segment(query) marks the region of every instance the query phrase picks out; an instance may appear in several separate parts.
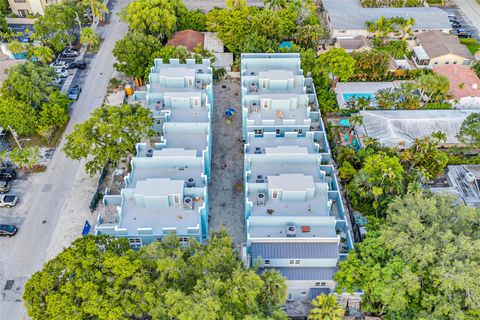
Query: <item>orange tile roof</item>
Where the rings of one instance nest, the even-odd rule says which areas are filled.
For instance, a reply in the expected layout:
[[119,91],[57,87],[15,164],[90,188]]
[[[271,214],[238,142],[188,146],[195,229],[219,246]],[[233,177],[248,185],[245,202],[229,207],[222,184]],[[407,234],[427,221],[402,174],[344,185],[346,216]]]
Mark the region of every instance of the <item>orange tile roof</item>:
[[466,97],[480,97],[480,79],[475,73],[469,66],[449,65],[444,65],[433,68],[433,72],[446,76],[450,81],[450,91],[452,94],[454,99],[458,99]]

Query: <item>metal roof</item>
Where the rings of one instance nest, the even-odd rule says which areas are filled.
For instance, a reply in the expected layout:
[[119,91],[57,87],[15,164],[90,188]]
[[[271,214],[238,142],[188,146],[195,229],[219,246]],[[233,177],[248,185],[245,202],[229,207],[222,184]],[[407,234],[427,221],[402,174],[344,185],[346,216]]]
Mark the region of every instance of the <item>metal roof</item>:
[[330,293],[330,289],[328,288],[311,288],[309,291],[309,295],[310,299],[314,299],[318,296],[323,294],[327,295]]
[[274,268],[259,268],[257,273],[261,273],[268,269],[274,269],[278,271],[288,280],[331,280],[337,269],[336,267],[276,267]]
[[253,242],[251,246],[251,251],[252,261],[260,257],[263,259],[338,259],[339,254],[338,243],[284,243],[257,243]]
[[363,8],[360,3],[360,0],[323,0],[323,4],[327,12],[330,19],[330,25],[335,30],[365,30],[365,22],[370,21],[375,21],[383,16],[387,18],[396,17],[402,17],[406,19],[412,18],[416,21],[412,29],[417,30],[428,30],[432,29],[447,30],[453,29],[446,12],[438,8],[430,7],[414,7],[392,8]]

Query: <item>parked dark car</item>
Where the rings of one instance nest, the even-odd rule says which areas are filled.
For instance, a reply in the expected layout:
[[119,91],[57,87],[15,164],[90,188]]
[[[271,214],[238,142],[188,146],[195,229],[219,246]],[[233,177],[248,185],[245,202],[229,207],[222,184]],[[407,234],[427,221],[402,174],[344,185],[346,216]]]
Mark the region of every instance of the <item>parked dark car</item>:
[[452,28],[456,29],[461,27],[462,26],[461,23],[454,21],[452,23],[451,22]]
[[0,180],[3,180],[8,181],[14,179],[16,176],[16,172],[13,168],[9,167],[5,167],[0,169]]
[[71,62],[68,66],[68,69],[75,69],[75,68],[83,70],[86,69],[87,64],[83,61],[73,61],[75,62]]
[[12,237],[13,236],[18,232],[18,228],[14,225],[2,224],[0,224],[0,236]]
[[4,180],[0,180],[0,194],[3,193],[7,193],[10,189],[10,185],[8,181]]
[[81,90],[80,86],[76,85],[75,84],[68,92],[68,98],[72,100],[78,100],[79,95],[81,91]]
[[455,21],[456,23],[458,21],[456,17],[454,16],[450,16],[448,17],[451,22]]
[[459,37],[467,38],[471,38],[472,36],[472,32],[468,30],[464,29],[455,29],[451,31],[451,34],[457,35]]

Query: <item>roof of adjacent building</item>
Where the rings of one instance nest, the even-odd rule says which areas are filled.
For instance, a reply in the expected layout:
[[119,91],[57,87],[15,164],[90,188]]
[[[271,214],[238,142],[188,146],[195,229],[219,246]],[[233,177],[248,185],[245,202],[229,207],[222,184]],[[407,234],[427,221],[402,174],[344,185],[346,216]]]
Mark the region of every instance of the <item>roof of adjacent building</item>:
[[182,46],[186,47],[189,51],[193,51],[193,50],[199,43],[203,49],[204,43],[204,33],[193,30],[187,29],[174,33],[168,41],[166,45],[171,46],[177,47],[178,46]]
[[480,79],[475,73],[469,66],[451,65],[443,65],[438,67],[432,68],[434,72],[445,76],[449,79],[450,83],[450,91],[454,99],[460,99],[466,97],[480,97]]
[[274,269],[278,271],[285,277],[289,280],[331,280],[337,269],[336,267],[277,267],[273,268],[259,268],[257,272],[261,273],[269,269]]
[[338,243],[334,242],[330,243],[288,243],[284,242],[280,243],[262,243],[254,242],[251,246],[251,255],[253,260],[259,257],[263,259],[338,259],[339,251]]
[[12,60],[0,60],[0,86],[7,78],[6,70],[11,67],[18,64],[24,63],[27,60],[23,59],[16,59]]
[[339,44],[340,47],[346,50],[358,50],[364,48],[370,48],[372,47],[371,42],[367,37],[361,36],[356,36],[358,37],[350,38],[340,38],[337,40]]
[[429,59],[440,57],[445,55],[452,54],[463,57],[467,59],[474,59],[474,57],[465,45],[461,44],[457,36],[449,34],[436,30],[432,30],[417,34],[417,39],[419,43],[423,48],[428,55]]
[[360,138],[367,137],[371,137],[377,139],[381,143],[389,147],[397,146],[400,143],[404,143],[406,147],[410,146],[414,139],[424,137],[440,129],[447,137],[446,144],[457,144],[458,140],[456,136],[461,125],[467,116],[475,112],[474,110],[366,110],[359,113],[363,116],[363,125],[357,128]]
[[414,30],[421,30],[438,29],[447,30],[452,28],[446,12],[438,8],[430,7],[415,7],[393,8],[363,8],[360,3],[360,0],[323,0],[323,5],[328,13],[331,27],[335,30],[365,30],[365,22],[370,21],[375,21],[383,16],[388,18],[393,17],[402,17],[406,19],[413,18],[415,21]]

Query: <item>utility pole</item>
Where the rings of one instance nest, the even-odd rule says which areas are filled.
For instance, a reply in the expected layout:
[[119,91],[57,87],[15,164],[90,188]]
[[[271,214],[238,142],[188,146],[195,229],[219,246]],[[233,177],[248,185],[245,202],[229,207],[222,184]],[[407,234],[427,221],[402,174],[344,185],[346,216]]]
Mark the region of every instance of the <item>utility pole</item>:
[[23,150],[22,146],[21,146],[19,141],[18,139],[18,135],[15,130],[12,129],[10,125],[8,125],[8,129],[11,131],[12,135],[14,138],[20,150]]

